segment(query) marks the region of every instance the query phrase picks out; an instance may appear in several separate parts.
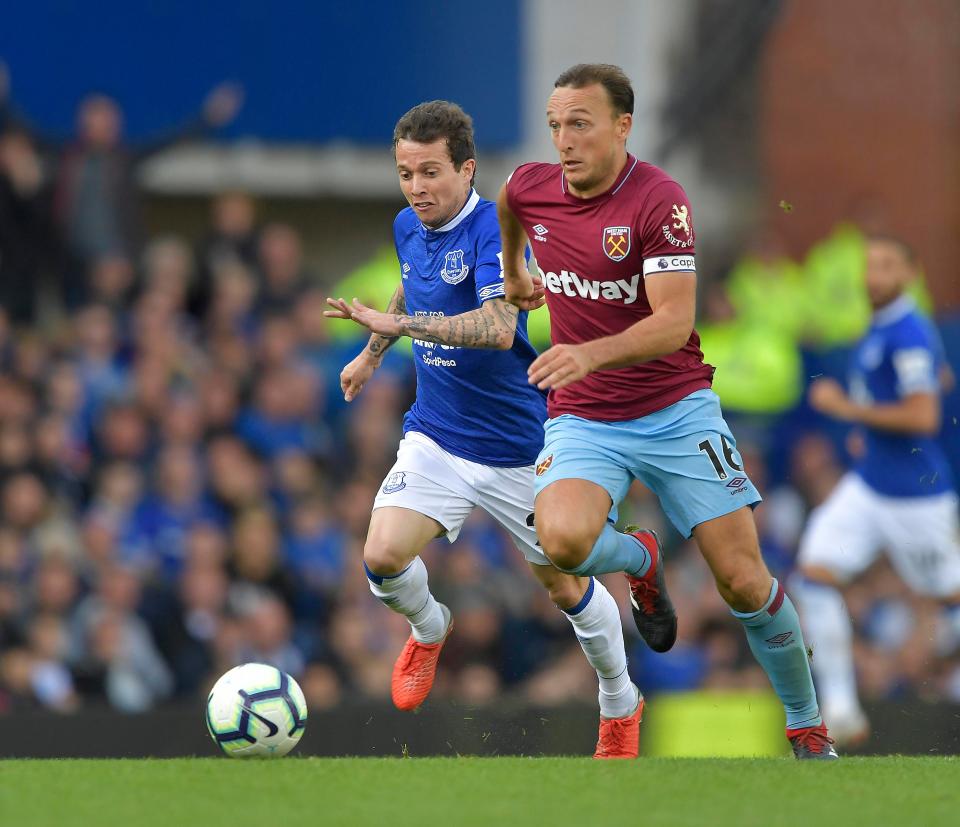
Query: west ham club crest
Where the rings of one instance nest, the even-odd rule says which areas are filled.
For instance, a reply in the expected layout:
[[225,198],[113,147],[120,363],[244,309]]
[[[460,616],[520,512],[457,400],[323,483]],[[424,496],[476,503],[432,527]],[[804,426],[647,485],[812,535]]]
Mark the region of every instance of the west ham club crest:
[[631,245],[631,227],[606,227],[603,231],[603,249],[608,258],[616,262],[623,260],[628,255]]

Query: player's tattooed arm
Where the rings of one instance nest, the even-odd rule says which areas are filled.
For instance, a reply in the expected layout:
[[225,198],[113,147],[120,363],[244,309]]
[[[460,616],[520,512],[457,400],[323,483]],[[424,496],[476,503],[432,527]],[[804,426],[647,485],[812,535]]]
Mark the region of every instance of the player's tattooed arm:
[[501,298],[494,298],[485,302],[480,308],[450,317],[424,316],[404,316],[397,319],[403,334],[419,339],[447,345],[483,349],[509,349],[513,344],[519,308]]
[[[382,359],[385,351],[398,340],[400,336],[384,336],[374,332],[369,339],[366,350],[371,356],[377,359]],[[397,288],[389,304],[386,313],[394,315],[406,315],[406,306],[404,289],[402,283]]]
[[362,355],[377,359],[400,335],[453,346],[493,349],[508,349],[512,347],[519,309],[501,298],[487,300],[480,308],[450,317],[405,314],[405,301],[401,288],[391,303],[392,312],[380,312],[365,306],[356,299],[349,305],[342,299],[327,299],[329,305],[337,309],[325,312],[328,317],[348,318],[368,328],[373,333]]

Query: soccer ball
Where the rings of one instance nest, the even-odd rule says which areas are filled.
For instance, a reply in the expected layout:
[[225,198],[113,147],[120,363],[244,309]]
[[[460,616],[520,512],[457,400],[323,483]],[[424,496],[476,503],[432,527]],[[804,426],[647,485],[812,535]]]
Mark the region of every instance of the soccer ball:
[[224,674],[212,688],[206,704],[206,725],[212,738],[229,757],[279,757],[287,754],[296,746],[303,734],[307,719],[307,709],[304,696],[298,684],[293,678],[271,665],[249,663],[234,668]]

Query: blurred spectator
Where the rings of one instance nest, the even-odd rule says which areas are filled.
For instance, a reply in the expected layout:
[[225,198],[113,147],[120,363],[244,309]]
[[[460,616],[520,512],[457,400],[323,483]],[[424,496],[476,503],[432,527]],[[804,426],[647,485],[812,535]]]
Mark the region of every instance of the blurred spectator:
[[256,268],[259,244],[259,230],[256,220],[256,206],[250,194],[236,191],[228,191],[216,197],[211,206],[211,227],[196,251],[198,278],[191,297],[191,310],[199,319],[206,315],[213,290],[215,274],[232,265],[241,265],[251,270]]
[[292,640],[292,624],[288,608],[282,601],[269,594],[260,594],[246,604],[241,613],[242,630],[241,647],[234,659],[240,663],[250,662],[267,663],[298,678],[305,668],[305,658]]
[[316,281],[315,277],[305,271],[303,262],[301,241],[296,231],[287,224],[274,223],[264,228],[259,240],[258,259],[262,280],[258,302],[260,313],[289,313],[308,285]]
[[96,591],[83,600],[72,622],[71,647],[78,692],[89,697],[105,696],[114,708],[126,712],[143,712],[170,695],[174,687],[172,674],[156,647],[147,625],[136,613],[141,594],[141,587],[136,570],[115,565],[101,572]]
[[129,263],[136,255],[142,242],[142,224],[136,178],[139,166],[150,157],[179,141],[195,137],[231,121],[241,105],[241,93],[235,86],[223,85],[213,90],[205,101],[202,114],[195,122],[145,145],[130,149],[122,143],[123,115],[118,103],[105,95],[92,95],[81,101],[77,116],[76,140],[61,151],[56,179],[55,214],[62,231],[69,259],[65,295],[68,307],[78,306],[88,294],[105,262]]
[[222,519],[221,513],[206,498],[200,464],[191,447],[172,443],[163,449],[156,461],[156,481],[151,492],[142,499],[130,516],[129,534],[136,547],[144,547],[152,568],[167,580],[174,581],[182,569],[187,553],[187,540],[190,530],[199,524],[216,523]]
[[30,324],[36,320],[38,289],[42,266],[49,261],[49,194],[40,160],[28,132],[17,128],[3,130],[0,125],[0,304],[14,324]]

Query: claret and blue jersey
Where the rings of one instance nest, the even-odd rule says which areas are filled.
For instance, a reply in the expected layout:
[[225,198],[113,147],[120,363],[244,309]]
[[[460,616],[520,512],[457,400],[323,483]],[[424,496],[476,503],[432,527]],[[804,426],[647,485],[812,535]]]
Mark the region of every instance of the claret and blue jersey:
[[[910,298],[904,295],[875,313],[870,328],[853,353],[850,380],[850,394],[854,401],[865,404],[893,403],[913,393],[940,393],[939,374],[944,362],[943,348],[938,335],[932,324],[918,312]],[[871,428],[864,428],[866,453],[855,465],[855,470],[866,483],[880,494],[899,497],[930,496],[950,491],[953,485],[949,464],[937,438],[918,434],[902,434]]]
[[[511,350],[477,349],[449,346],[414,339],[413,348],[417,374],[417,398],[404,420],[404,430],[424,433],[452,455],[489,466],[514,467],[532,464],[542,445],[546,408],[544,395],[528,383],[527,368],[537,355],[527,336],[525,311],[520,313]],[[394,222],[394,235],[408,315],[454,316],[477,309],[486,301],[504,296],[501,244],[495,204],[472,192],[465,206],[448,224],[434,230],[425,227],[410,208],[401,211]]]

